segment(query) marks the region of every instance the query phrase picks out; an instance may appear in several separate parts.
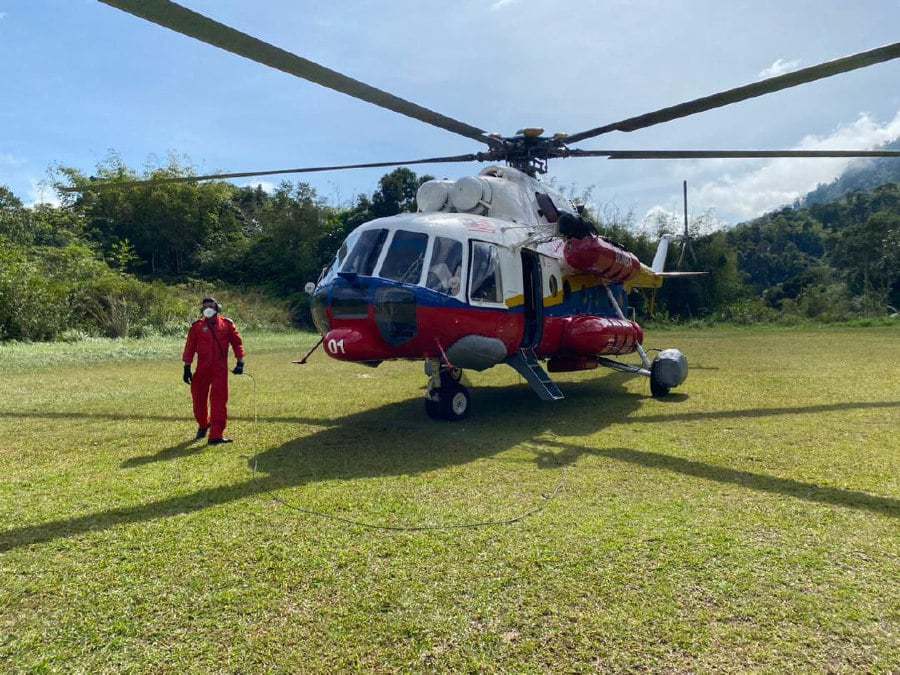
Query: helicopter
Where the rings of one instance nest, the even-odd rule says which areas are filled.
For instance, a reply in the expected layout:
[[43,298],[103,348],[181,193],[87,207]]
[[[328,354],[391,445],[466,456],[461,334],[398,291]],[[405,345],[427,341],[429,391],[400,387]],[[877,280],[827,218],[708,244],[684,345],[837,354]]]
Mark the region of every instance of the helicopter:
[[[643,346],[644,334],[627,301],[631,289],[658,289],[667,278],[703,273],[663,271],[671,236],[662,236],[651,265],[598,234],[582,215],[580,207],[542,180],[551,159],[602,158],[617,160],[735,158],[899,157],[898,150],[600,150],[572,147],[576,143],[616,131],[627,133],[900,57],[898,42],[575,133],[545,134],[542,128],[528,126],[509,136],[486,131],[401,98],[241,32],[169,0],[99,0],[105,4],[235,54],[480,143],[482,148],[470,154],[409,160],[159,178],[125,182],[94,182],[61,190],[76,192],[157,184],[370,168],[469,162],[489,163],[475,176],[424,181],[417,193],[418,211],[369,221],[352,231],[317,281],[308,283],[312,317],[321,339],[298,363],[304,363],[320,345],[331,358],[373,367],[392,359],[424,361],[426,377],[425,410],[431,418],[458,421],[470,414],[471,396],[462,376],[465,370],[482,371],[502,364],[514,368],[542,400],[555,401],[565,397],[549,373],[607,368],[648,378],[652,396],[661,398],[686,381],[688,358],[676,348],[662,350],[651,360]],[[612,358],[637,353],[640,365]]]

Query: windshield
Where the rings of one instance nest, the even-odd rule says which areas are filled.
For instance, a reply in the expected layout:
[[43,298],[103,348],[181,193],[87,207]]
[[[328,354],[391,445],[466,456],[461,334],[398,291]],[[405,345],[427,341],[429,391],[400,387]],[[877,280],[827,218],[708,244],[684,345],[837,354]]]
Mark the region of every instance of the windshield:
[[340,247],[335,257],[329,265],[323,270],[317,283],[322,284],[330,282],[336,275],[340,268],[342,263],[345,259],[348,251],[353,245],[358,237],[358,233],[355,231],[349,235]]
[[417,284],[421,276],[428,239],[427,234],[402,230],[396,230],[378,276],[383,278],[404,283]]
[[460,287],[460,277],[462,265],[462,244],[457,240],[441,237],[436,237],[434,242],[432,255],[429,267],[426,283],[427,288],[446,295],[456,295]]
[[364,230],[347,257],[341,269],[342,273],[353,273],[363,276],[371,276],[373,272],[387,234],[387,229]]

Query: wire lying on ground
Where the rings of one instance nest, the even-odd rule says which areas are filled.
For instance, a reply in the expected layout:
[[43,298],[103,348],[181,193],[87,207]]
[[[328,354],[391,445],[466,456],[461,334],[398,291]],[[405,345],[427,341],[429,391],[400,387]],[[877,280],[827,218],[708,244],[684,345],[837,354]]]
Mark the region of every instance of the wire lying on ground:
[[[558,496],[566,483],[569,466],[559,465],[562,469],[562,475],[551,492],[541,495],[541,501],[531,508],[510,518],[485,520],[459,523],[408,525],[394,525],[368,522],[307,508],[294,504],[277,495],[272,489],[263,488],[262,493],[284,507],[302,514],[344,524],[373,530],[397,532],[410,532],[481,528],[513,525],[541,512]],[[252,400],[255,443],[258,452],[261,447],[259,432],[259,421],[257,391],[257,383],[252,374],[245,372],[252,384]],[[258,460],[254,458],[251,469],[252,476],[256,479],[258,472]]]

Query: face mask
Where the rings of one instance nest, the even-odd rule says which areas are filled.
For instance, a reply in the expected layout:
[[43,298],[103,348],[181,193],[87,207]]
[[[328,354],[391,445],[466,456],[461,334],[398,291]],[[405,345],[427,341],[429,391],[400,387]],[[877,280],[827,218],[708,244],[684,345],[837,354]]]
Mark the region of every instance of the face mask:
[[217,314],[216,309],[209,307],[203,309],[202,313],[204,317],[209,318],[211,318]]

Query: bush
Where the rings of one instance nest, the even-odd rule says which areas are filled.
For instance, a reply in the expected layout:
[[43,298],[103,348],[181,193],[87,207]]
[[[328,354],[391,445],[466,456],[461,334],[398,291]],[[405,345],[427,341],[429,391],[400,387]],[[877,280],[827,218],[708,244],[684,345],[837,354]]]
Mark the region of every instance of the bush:
[[131,275],[112,269],[84,244],[72,244],[62,247],[25,247],[0,237],[0,338],[31,341],[60,339],[73,340],[79,337],[94,336],[117,338],[184,333],[189,323],[198,317],[200,301],[205,295],[215,295],[223,305],[227,314],[239,322],[242,329],[276,328],[289,326],[290,316],[284,303],[275,303],[256,291],[241,292],[214,288],[206,283],[171,287],[159,281],[146,283]]
[[26,249],[12,244],[6,239],[0,238],[0,339],[33,340],[53,339],[68,323],[65,308],[66,288],[46,273],[45,267],[26,253]]
[[769,306],[762,300],[758,298],[740,300],[729,305],[721,312],[719,319],[741,325],[746,325],[763,322],[766,323],[778,321],[780,317],[781,313]]
[[198,281],[193,281],[176,287],[180,299],[188,304],[187,320],[192,321],[199,317],[201,300],[208,296],[215,297],[222,307],[223,314],[236,322],[240,330],[273,330],[286,329],[291,325],[293,317],[287,302],[274,299],[270,296],[256,289],[241,289]]

